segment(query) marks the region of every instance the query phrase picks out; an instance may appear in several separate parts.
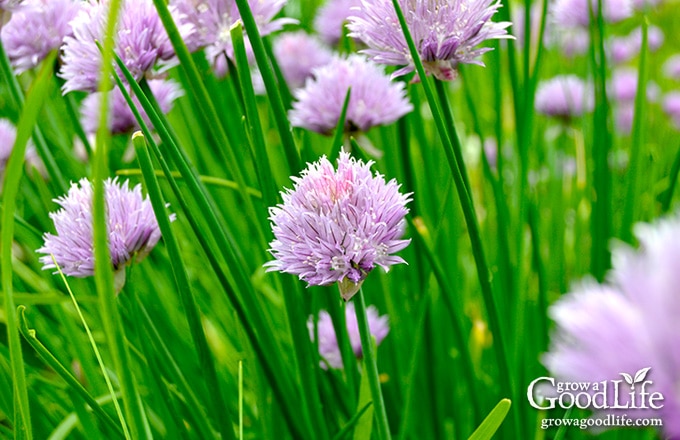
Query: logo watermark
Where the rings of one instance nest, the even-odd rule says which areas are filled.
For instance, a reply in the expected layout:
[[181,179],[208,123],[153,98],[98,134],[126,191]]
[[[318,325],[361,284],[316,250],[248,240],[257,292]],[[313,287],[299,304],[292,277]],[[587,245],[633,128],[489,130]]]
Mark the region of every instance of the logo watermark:
[[[569,382],[559,381],[552,377],[540,377],[532,381],[527,388],[527,398],[530,405],[534,408],[540,410],[548,410],[558,408],[568,410],[573,408],[595,410],[606,416],[595,418],[584,419],[554,418],[546,418],[542,420],[541,429],[546,429],[552,426],[577,426],[583,429],[590,427],[626,427],[662,426],[662,420],[654,418],[639,418],[633,416],[633,411],[640,410],[658,410],[664,407],[664,396],[659,392],[651,390],[654,381],[646,380],[650,367],[638,370],[633,376],[627,373],[620,373],[622,379],[606,380],[595,382]],[[617,410],[615,414],[607,414],[610,410]]]

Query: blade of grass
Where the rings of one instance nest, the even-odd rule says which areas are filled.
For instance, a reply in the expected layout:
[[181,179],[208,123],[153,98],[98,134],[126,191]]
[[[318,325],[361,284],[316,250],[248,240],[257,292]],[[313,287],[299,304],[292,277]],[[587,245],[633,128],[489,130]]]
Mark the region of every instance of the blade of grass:
[[349,103],[351,96],[351,86],[347,91],[343,104],[339,120],[336,127],[331,146],[331,151],[329,155],[329,161],[334,164],[341,152],[343,143],[343,138],[345,134],[344,128],[345,126],[347,111]]
[[482,423],[473,433],[469,438],[469,440],[491,440],[504,420],[511,407],[511,401],[507,399],[502,399],[487,416]]
[[154,172],[150,156],[146,146],[145,138],[139,131],[132,135],[132,141],[139,161],[149,195],[170,259],[175,279],[191,334],[193,342],[198,352],[199,362],[206,377],[206,383],[210,393],[215,420],[219,423],[219,429],[223,439],[236,439],[231,425],[232,417],[220,391],[216,368],[206,338],[199,311],[180,251],[179,246],[172,230],[159,184]]
[[2,253],[2,288],[4,292],[4,309],[6,313],[6,322],[14,388],[14,399],[15,413],[19,417],[14,420],[16,437],[30,440],[33,436],[30,413],[28,389],[23,362],[23,355],[16,320],[12,276],[12,246],[14,239],[15,222],[14,217],[20,180],[23,174],[24,159],[28,141],[33,131],[48,90],[52,74],[52,66],[56,55],[54,51],[46,60],[29,92],[19,120],[15,142],[5,170],[2,201],[3,208],[2,217]]
[[[35,330],[29,327],[25,314],[26,307],[20,305],[18,309],[19,327],[21,333],[25,339],[31,346],[42,360],[55,372],[89,405],[96,416],[122,438],[130,438],[121,428],[100,405],[97,399],[92,396],[71,373],[40,341],[37,337]],[[115,406],[117,406],[117,400],[114,394],[108,397],[113,401]]]

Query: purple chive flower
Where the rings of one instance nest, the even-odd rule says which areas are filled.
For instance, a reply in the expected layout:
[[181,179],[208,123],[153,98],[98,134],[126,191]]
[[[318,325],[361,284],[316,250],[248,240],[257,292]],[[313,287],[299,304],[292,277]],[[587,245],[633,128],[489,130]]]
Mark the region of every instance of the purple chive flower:
[[[231,27],[241,19],[235,0],[173,0],[169,3],[175,6],[182,15],[181,22],[188,23],[196,30],[192,36],[185,40],[188,46],[192,51],[203,47],[209,61],[213,66],[216,74],[222,76],[227,72],[227,58],[234,59],[233,48],[230,33]],[[287,0],[247,0],[261,36],[267,35],[280,30],[287,24],[295,24],[296,20],[288,18],[275,18],[285,4]],[[250,51],[248,42],[246,34],[246,49]]]
[[10,21],[3,26],[1,32],[2,42],[15,72],[19,74],[36,66],[53,50],[58,49],[62,44],[65,37],[73,34],[69,23],[83,6],[83,2],[79,0],[27,0],[12,15]]
[[537,112],[547,116],[556,117],[567,119],[580,116],[593,109],[592,93],[589,86],[581,79],[574,75],[561,75],[546,81],[542,81],[537,87],[535,101],[535,108]]
[[[590,21],[590,7],[596,14],[598,11],[598,0],[556,0],[551,10],[551,19],[557,25],[563,27],[581,27],[588,28]],[[633,11],[631,0],[602,0],[603,8],[603,20],[607,23],[613,23],[621,21],[631,16]]]
[[[614,249],[612,256],[613,267],[605,283],[584,282],[551,306],[549,313],[557,325],[549,352],[544,358],[544,363],[557,381],[593,382],[623,380],[621,373],[632,374],[649,367],[647,379],[654,382],[645,389],[648,393],[659,392],[664,396],[662,409],[632,409],[625,411],[630,419],[654,417],[663,419],[664,438],[680,438],[680,390],[677,385],[680,381],[680,347],[677,336],[680,332],[680,297],[677,292],[680,278],[680,217],[676,216],[648,225],[638,225],[635,231],[641,247],[636,251],[624,245]],[[612,409],[595,411],[595,417],[613,413]],[[614,398],[613,392],[608,395],[610,406]]]
[[[322,359],[321,367],[325,369],[329,368],[339,369],[343,368],[342,357],[333,325],[332,320],[328,312],[324,310],[319,312],[317,324],[319,354]],[[389,321],[386,315],[380,316],[377,309],[373,306],[368,306],[366,310],[369,329],[370,334],[375,338],[376,345],[380,345],[389,332]],[[345,312],[346,325],[351,346],[355,355],[359,360],[362,356],[362,349],[359,330],[355,312],[355,307],[353,302],[346,303]],[[315,339],[314,319],[311,315],[307,323],[311,339]]]
[[[52,269],[56,268],[51,256],[55,257],[57,264],[66,275],[77,277],[86,277],[94,275],[94,262],[92,209],[93,187],[87,179],[81,179],[79,183],[72,185],[67,194],[54,200],[61,206],[60,210],[50,214],[58,234],[44,233],[44,246],[36,251],[43,254],[39,259],[45,269]],[[159,241],[161,234],[149,199],[142,196],[141,185],[137,185],[130,190],[127,180],[121,184],[114,178],[105,180],[105,191],[108,238],[112,266],[117,273],[124,275],[124,267],[134,260],[138,261],[145,257]]]
[[283,203],[270,209],[270,218],[275,238],[270,244],[274,260],[264,264],[268,271],[278,271],[296,275],[310,285],[329,285],[338,282],[343,298],[347,301],[354,295],[367,275],[378,265],[387,271],[392,265],[406,262],[402,258],[393,254],[405,248],[411,242],[401,238],[405,228],[404,216],[409,212],[405,205],[411,200],[409,196],[399,193],[399,184],[394,180],[386,182],[382,175],[372,173],[370,169],[373,162],[364,163],[351,158],[348,153],[342,152],[336,170],[325,157],[307,167],[300,177],[293,177],[294,188],[282,193]]
[[[412,37],[416,45],[427,74],[431,74],[442,80],[453,80],[457,75],[457,65],[462,64],[470,64],[485,65],[478,59],[481,55],[493,48],[478,46],[487,40],[512,38],[505,29],[510,26],[510,22],[492,22],[491,18],[501,6],[500,0],[453,0],[446,2],[435,0],[400,0],[399,2]],[[405,66],[395,72],[392,77],[402,76],[414,70],[414,64],[391,0],[361,0],[361,5],[356,14],[349,17],[350,36],[361,40],[369,47],[362,52],[378,63],[399,66]]]
[[[113,134],[127,133],[139,128],[133,113],[124,98],[119,88],[115,87],[111,92],[111,96],[109,100],[109,128]],[[169,113],[175,100],[184,94],[177,82],[169,80],[152,79],[148,81],[149,86],[161,109],[165,113]],[[88,95],[83,101],[81,109],[81,121],[84,131],[89,134],[96,133],[99,125],[99,116],[101,97],[101,91]],[[147,125],[151,128],[152,124],[142,107],[137,98],[133,96],[133,101],[137,109],[139,109]]]
[[274,53],[286,82],[291,89],[295,89],[304,86],[305,80],[312,75],[312,69],[322,66],[330,62],[333,58],[332,52],[318,40],[302,31],[291,33],[286,33],[277,38],[274,45]]
[[664,95],[662,107],[664,111],[671,119],[676,128],[680,129],[680,92],[671,92]]
[[19,7],[20,7],[23,1],[24,0],[0,0],[0,10],[9,11],[13,11]]
[[[128,0],[123,2],[117,26],[115,52],[123,61],[134,77],[138,80],[150,73],[156,65],[171,65],[175,56],[173,47],[151,0]],[[59,74],[66,81],[63,87],[63,94],[75,90],[94,92],[98,86],[101,67],[101,52],[94,41],[103,41],[103,35],[108,14],[108,1],[100,2],[91,1],[84,4],[82,9],[71,22],[74,36],[66,36],[63,48],[63,64]],[[190,24],[184,24],[179,27],[180,34],[187,39],[194,31]],[[173,7],[170,11],[177,15]]]
[[365,132],[373,126],[392,123],[413,109],[412,104],[407,100],[404,83],[392,82],[380,67],[360,55],[354,54],[346,58],[336,57],[330,63],[312,70],[313,78],[308,79],[304,88],[296,90],[294,94],[297,100],[289,114],[291,125],[326,134],[330,133],[336,126],[339,121],[347,91],[351,87],[351,93],[345,121],[345,130],[349,132],[361,131]]
[[[4,170],[11,154],[16,138],[16,128],[8,119],[0,119],[0,179],[4,175]],[[2,182],[0,180],[0,189]]]
[[569,27],[553,26],[550,30],[546,29],[546,38],[550,47],[557,48],[565,57],[572,58],[576,56],[585,54],[590,46],[590,38],[588,29],[577,27]]
[[[640,53],[642,42],[642,32],[641,28],[636,28],[628,36],[612,38],[609,42],[609,55],[613,62],[618,64],[627,62]],[[648,26],[648,42],[647,44],[649,51],[654,52],[663,44],[664,38],[663,32],[657,26]]]
[[667,78],[676,80],[680,80],[680,54],[675,54],[677,55],[673,55],[667,59],[663,66],[663,73]]
[[332,45],[336,45],[341,39],[343,32],[343,28],[347,21],[349,16],[357,15],[357,9],[361,4],[361,0],[329,0],[318,9],[317,14],[314,20],[314,29],[327,44]]

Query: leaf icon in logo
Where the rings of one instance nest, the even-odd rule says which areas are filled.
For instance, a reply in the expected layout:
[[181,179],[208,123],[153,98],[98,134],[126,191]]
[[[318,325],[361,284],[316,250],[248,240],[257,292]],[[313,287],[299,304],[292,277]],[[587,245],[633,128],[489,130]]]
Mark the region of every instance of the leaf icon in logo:
[[641,369],[635,373],[634,382],[635,383],[643,382],[648,372],[651,368],[652,367],[649,367]]
[[626,373],[620,373],[620,375],[624,377],[625,381],[630,385],[633,386],[634,382],[632,376]]

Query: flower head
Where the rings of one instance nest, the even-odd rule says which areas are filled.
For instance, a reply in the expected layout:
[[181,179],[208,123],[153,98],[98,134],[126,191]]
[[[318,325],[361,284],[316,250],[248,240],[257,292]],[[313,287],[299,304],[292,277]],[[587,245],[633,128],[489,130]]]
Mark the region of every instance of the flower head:
[[72,34],[70,23],[84,3],[79,0],[27,0],[13,13],[9,22],[3,26],[1,31],[2,41],[15,72],[19,74],[36,66],[53,50],[58,49],[62,44],[65,37]]
[[[83,100],[81,110],[81,121],[84,131],[89,134],[96,133],[99,123],[100,102],[102,93],[110,93],[109,106],[109,128],[113,134],[126,133],[140,127],[119,88],[115,87],[111,92],[97,92],[89,95]],[[175,100],[184,94],[177,82],[169,80],[152,79],[148,81],[149,86],[161,109],[165,113],[169,113]],[[134,95],[132,99],[148,126],[152,127],[152,123]]]
[[327,64],[312,70],[313,78],[309,78],[304,88],[295,91],[295,102],[289,116],[292,125],[309,129],[321,133],[330,133],[336,126],[339,120],[348,89],[351,89],[345,124],[346,131],[368,131],[372,126],[392,123],[413,109],[412,105],[406,98],[404,84],[390,81],[381,68],[364,57],[356,54],[347,58],[337,57]]
[[16,128],[8,119],[0,119],[0,176],[2,176],[8,160],[11,154],[16,138]]
[[[333,325],[332,320],[328,312],[322,310],[318,316],[317,326],[319,353],[322,359],[321,366],[324,369],[328,367],[336,369],[342,369],[343,365],[341,351],[338,345],[337,337]],[[377,309],[373,306],[368,306],[366,311],[369,329],[370,334],[375,338],[376,345],[380,345],[389,332],[389,324],[388,317],[384,315],[380,316]],[[345,308],[345,315],[346,325],[351,346],[354,353],[357,358],[362,358],[362,350],[359,330],[355,312],[355,306],[353,302],[348,302]],[[311,338],[313,341],[315,337],[314,320],[311,315],[307,323]]]
[[[588,28],[590,21],[590,7],[596,15],[598,11],[598,0],[556,0],[551,10],[551,19],[557,25],[563,27],[579,27]],[[633,11],[631,0],[602,0],[603,10],[603,20],[607,23],[613,23],[621,21],[631,16]]]
[[[58,234],[44,233],[44,246],[36,251],[43,254],[40,259],[44,269],[51,269],[56,267],[52,259],[53,254],[58,265],[66,275],[77,277],[86,277],[94,275],[93,223],[92,212],[93,187],[88,179],[81,179],[78,184],[73,183],[67,194],[54,200],[61,206],[60,210],[50,214]],[[140,260],[150,252],[160,239],[161,234],[150,201],[142,196],[140,184],[130,189],[127,181],[121,184],[115,179],[108,179],[104,182],[105,188],[106,213],[109,249],[113,268],[118,272],[135,259]]]
[[574,75],[562,75],[540,83],[536,89],[535,106],[536,111],[547,116],[558,117],[567,119],[580,116],[593,108],[592,94],[589,90],[589,86],[581,79]]
[[[508,22],[495,23],[490,20],[501,6],[500,0],[453,0],[445,2],[437,0],[399,0],[407,24],[427,73],[443,80],[453,80],[456,76],[459,63],[484,65],[478,58],[492,48],[487,47],[477,48],[485,40],[495,39],[512,38],[505,29],[512,24]],[[414,70],[414,64],[391,0],[362,0],[357,14],[349,17],[350,36],[361,40],[369,47],[362,52],[378,63],[399,66],[406,66],[394,72],[393,77],[402,76]]]
[[[181,14],[181,22],[190,24],[195,31],[186,41],[188,47],[192,50],[205,49],[206,56],[218,75],[223,76],[227,70],[227,58],[234,59],[234,54],[230,31],[231,27],[241,19],[235,0],[174,0],[170,2]],[[296,20],[288,18],[275,18],[285,4],[287,0],[247,0],[260,34],[264,36],[282,29],[284,25],[296,23]],[[246,47],[249,51],[248,39],[246,34]]]
[[314,29],[327,44],[334,45],[340,41],[343,33],[343,28],[349,16],[358,15],[356,8],[360,6],[360,0],[329,0],[318,9],[317,14],[314,20]]
[[664,111],[671,119],[673,123],[676,128],[680,129],[680,92],[668,92],[664,97],[662,106]]
[[274,45],[274,52],[280,68],[285,79],[288,85],[291,89],[296,89],[304,86],[305,80],[311,76],[314,68],[322,66],[330,62],[333,57],[332,52],[318,40],[303,31],[286,33],[277,38]]
[[[677,336],[680,332],[680,297],[677,292],[680,278],[680,218],[676,216],[650,225],[637,225],[636,235],[641,245],[637,251],[623,245],[614,249],[612,256],[613,267],[606,283],[600,285],[587,281],[556,302],[550,309],[550,315],[557,325],[549,352],[544,359],[545,364],[558,381],[595,382],[621,379],[621,372],[632,374],[650,366],[649,378],[654,383],[647,388],[649,393],[658,391],[664,396],[663,408],[657,410],[648,408],[625,411],[630,418],[662,417],[666,438],[678,438],[680,434],[680,388],[680,347]],[[596,411],[595,416],[603,416],[613,410],[602,409]]]
[[[166,31],[151,0],[128,0],[123,2],[117,27],[115,51],[136,79],[141,79],[158,64],[168,64],[173,62],[175,53]],[[77,89],[92,92],[97,90],[101,68],[101,53],[95,41],[102,41],[108,13],[109,1],[96,2],[92,0],[83,5],[82,9],[71,22],[74,36],[66,36],[63,48],[63,64],[59,74],[66,81],[63,87],[64,94]],[[187,39],[193,32],[193,26],[184,24],[179,27],[180,34]],[[177,13],[172,7],[171,12]]]
[[268,271],[279,271],[296,275],[310,285],[329,285],[339,281],[344,300],[349,300],[358,289],[367,275],[378,265],[387,271],[394,264],[405,263],[402,258],[393,254],[405,248],[411,241],[402,239],[405,227],[406,204],[410,201],[409,195],[401,194],[396,180],[386,182],[383,176],[370,172],[371,162],[365,163],[356,160],[343,152],[339,158],[337,171],[325,157],[307,167],[300,177],[293,177],[294,188],[282,193],[283,203],[269,209],[275,239],[270,244],[270,251],[275,259],[265,264]]
[[666,77],[672,79],[676,80],[680,80],[680,54],[675,54],[668,58],[664,63],[663,68],[663,72]]
[[[640,53],[642,42],[642,32],[641,28],[637,28],[626,36],[613,38],[609,42],[609,55],[614,63],[623,63],[628,61]],[[655,51],[663,44],[664,38],[663,32],[657,26],[648,26],[648,35],[647,46],[650,51]]]

